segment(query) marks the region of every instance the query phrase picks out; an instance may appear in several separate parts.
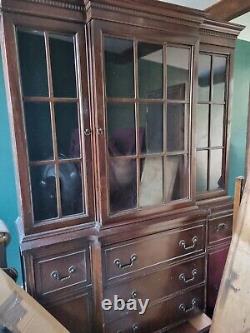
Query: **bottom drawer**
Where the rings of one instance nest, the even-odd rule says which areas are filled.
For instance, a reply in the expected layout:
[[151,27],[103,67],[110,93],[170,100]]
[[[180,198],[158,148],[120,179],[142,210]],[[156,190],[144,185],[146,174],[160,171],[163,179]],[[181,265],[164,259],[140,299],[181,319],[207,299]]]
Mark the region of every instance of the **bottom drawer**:
[[158,330],[176,322],[184,320],[190,316],[203,311],[204,307],[204,287],[200,287],[197,289],[193,290],[169,300],[164,301],[161,303],[152,306],[147,309],[144,315],[140,315],[136,312],[132,313],[120,320],[107,325],[107,329],[106,332],[111,333],[143,333],[152,332]]

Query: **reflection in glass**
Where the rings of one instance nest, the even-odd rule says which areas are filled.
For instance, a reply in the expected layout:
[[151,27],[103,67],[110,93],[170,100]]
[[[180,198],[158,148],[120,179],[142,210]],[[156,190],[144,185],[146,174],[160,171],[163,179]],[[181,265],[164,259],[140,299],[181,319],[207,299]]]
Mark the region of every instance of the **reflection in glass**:
[[220,188],[224,188],[224,181],[222,175],[222,149],[217,149],[219,150],[211,150],[210,161],[211,159],[210,168],[210,180],[209,189],[210,191],[219,189]]
[[163,109],[162,104],[141,104],[140,107],[140,116],[139,114],[140,121],[139,134],[140,132],[141,152],[144,153],[153,153],[162,152],[163,148]]
[[24,105],[25,116],[26,132],[27,139],[28,143],[29,159],[32,161],[46,160],[53,159],[53,155],[52,134],[50,112],[50,107],[48,103],[35,103],[25,102]]
[[109,152],[111,156],[128,155],[135,154],[136,149],[135,130],[135,119],[134,104],[116,104],[108,103],[107,108],[107,114],[108,136],[108,142]]
[[198,148],[207,147],[208,147],[208,131],[209,111],[209,105],[207,104],[199,104],[197,108],[196,117],[196,143]]
[[114,158],[109,160],[109,178],[110,200],[110,209],[111,213],[113,213],[129,209],[135,208],[137,205],[137,188],[136,181],[137,183],[136,168],[136,159],[130,159]]
[[211,147],[222,146],[223,144],[224,121],[224,106],[222,105],[212,105],[211,108],[211,128],[210,141],[210,145]]
[[199,84],[198,95],[198,100],[201,101],[206,101],[206,102],[210,100],[210,92],[211,72],[211,56],[203,54],[200,54],[199,59],[199,73],[198,80]]
[[146,206],[162,204],[163,200],[163,161],[161,156],[156,158],[146,158],[141,160],[141,175],[139,187],[139,204],[141,207]]
[[198,193],[200,193],[204,192],[208,190],[207,185],[207,180],[208,156],[208,152],[206,151],[197,151],[197,155],[196,172],[197,173],[196,178],[196,188]]
[[32,193],[32,197],[34,218],[35,221],[39,221],[54,218],[58,216],[57,209],[56,189],[55,166],[51,164],[46,165],[38,166],[31,167],[30,172]]
[[108,97],[134,97],[134,76],[133,53],[133,41],[122,39],[106,37],[104,41],[105,59],[106,81],[106,93]]
[[30,32],[18,30],[17,35],[19,55],[20,66],[23,96],[48,96],[48,85],[47,70],[46,59],[45,42],[43,32]]
[[173,47],[167,47],[167,71],[168,91],[167,93],[168,99],[175,100],[189,100],[189,86],[190,76],[189,72],[190,66],[190,51],[189,49]]
[[60,164],[59,169],[60,190],[61,196],[62,214],[64,216],[82,213],[83,211],[83,197],[82,184],[81,171],[81,167],[80,163],[68,162]]
[[76,80],[75,65],[74,44],[74,40],[72,36],[60,35],[56,35],[52,34],[54,35],[50,35],[49,40],[50,49],[51,65],[53,83],[54,97],[76,97]]
[[170,103],[168,104],[167,113],[167,147],[168,151],[180,151],[184,150],[184,146],[185,124],[185,105],[183,104],[174,104]]
[[138,59],[139,73],[139,98],[163,98],[163,49],[162,45],[151,44],[139,42],[138,45],[138,55],[139,61]]
[[68,158],[80,157],[80,150],[79,131],[78,116],[77,103],[55,103],[55,111],[56,129],[58,149],[59,158],[63,159]]
[[225,92],[226,72],[226,64],[227,60],[226,57],[222,57],[214,56],[213,59],[213,101],[223,103],[225,100]]
[[169,202],[173,200],[183,199],[183,198],[187,197],[187,194],[185,189],[189,182],[186,175],[185,170],[185,161],[184,156],[168,156],[166,160],[166,166],[165,185],[166,197],[166,201]]

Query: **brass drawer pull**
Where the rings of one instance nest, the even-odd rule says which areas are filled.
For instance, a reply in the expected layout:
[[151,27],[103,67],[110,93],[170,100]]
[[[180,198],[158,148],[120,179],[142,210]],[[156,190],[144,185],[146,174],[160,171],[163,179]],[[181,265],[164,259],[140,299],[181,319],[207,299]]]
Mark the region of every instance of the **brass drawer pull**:
[[98,128],[97,130],[96,128],[97,135],[102,136],[104,134],[104,130],[102,128]]
[[90,136],[92,133],[91,129],[87,128],[84,130],[84,135],[86,136]]
[[[132,331],[130,332],[135,333],[137,332],[139,328],[138,324],[133,324],[132,328],[131,326]],[[122,331],[121,330],[117,330],[117,332],[115,333],[122,333]]]
[[138,324],[133,324],[132,328],[132,332],[135,333],[139,330],[139,328]]
[[126,304],[132,299],[136,299],[138,295],[137,291],[135,290],[131,292],[130,297],[126,302]]
[[192,312],[195,309],[198,302],[199,301],[195,298],[193,298],[191,304],[192,304],[191,307],[187,308],[185,304],[183,303],[179,305],[179,310],[186,313]]
[[228,230],[229,227],[228,226],[226,223],[221,223],[219,224],[218,224],[216,228],[216,232],[219,232]]
[[59,272],[58,271],[54,271],[50,273],[51,278],[57,281],[64,282],[65,280],[69,280],[72,276],[72,274],[76,272],[76,268],[73,266],[72,266],[68,268],[69,275],[64,277],[61,277]]
[[125,270],[123,269],[131,268],[136,260],[137,260],[137,255],[133,254],[132,256],[131,254],[130,261],[128,264],[122,264],[120,260],[121,259],[116,259],[114,260],[114,264],[120,269]]
[[198,241],[198,237],[196,236],[195,235],[192,239],[192,245],[188,246],[186,246],[186,242],[183,240],[182,239],[179,243],[179,246],[184,248],[186,251],[189,250],[194,249],[197,245]]
[[182,281],[187,284],[193,282],[195,279],[198,273],[197,269],[193,269],[192,272],[192,278],[187,279],[185,275],[185,273],[181,273],[179,276],[179,280]]

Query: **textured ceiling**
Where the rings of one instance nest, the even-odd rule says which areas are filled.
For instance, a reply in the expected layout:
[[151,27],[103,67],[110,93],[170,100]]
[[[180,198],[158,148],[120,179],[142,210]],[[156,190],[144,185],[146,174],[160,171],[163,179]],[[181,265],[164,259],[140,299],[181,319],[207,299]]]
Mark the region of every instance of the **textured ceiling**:
[[203,10],[212,5],[220,1],[218,0],[158,0],[164,2],[171,3],[184,6],[198,9]]

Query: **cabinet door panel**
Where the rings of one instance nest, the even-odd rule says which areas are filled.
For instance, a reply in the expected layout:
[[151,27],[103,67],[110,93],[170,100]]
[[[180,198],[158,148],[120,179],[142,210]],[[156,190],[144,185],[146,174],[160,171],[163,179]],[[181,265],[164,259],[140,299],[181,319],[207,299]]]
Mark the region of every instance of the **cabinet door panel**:
[[93,181],[92,142],[90,125],[88,79],[86,53],[85,34],[81,24],[38,18],[34,19],[19,15],[11,17],[7,15],[4,20],[5,29],[9,31],[6,41],[6,53],[11,56],[11,62],[7,61],[6,65],[9,75],[11,95],[15,91],[13,107],[10,111],[13,115],[22,203],[24,230],[25,234],[49,230],[93,221],[94,214],[93,191]]
[[[191,205],[191,149],[189,136],[191,136],[191,95],[192,77],[191,73],[193,57],[191,55],[195,47],[192,43],[179,42],[175,44],[168,42],[168,36],[160,38],[156,30],[150,37],[145,33],[141,35],[131,27],[126,27],[126,33],[119,35],[121,25],[116,23],[93,22],[94,62],[94,75],[96,103],[97,138],[98,152],[104,154],[98,160],[98,179],[99,184],[98,199],[102,223],[114,223],[125,222],[131,219],[140,219],[145,216],[153,216],[174,209],[182,208]],[[103,75],[100,81],[100,69]]]
[[71,300],[59,303],[51,306],[47,306],[47,310],[63,325],[72,333],[92,333],[91,303],[90,295],[88,293],[77,297],[76,297]]
[[223,272],[227,257],[229,248],[229,244],[226,248],[219,249],[214,251],[214,252],[209,253],[208,258],[208,272],[207,293],[207,310],[209,315],[212,315],[216,302],[223,273]]

